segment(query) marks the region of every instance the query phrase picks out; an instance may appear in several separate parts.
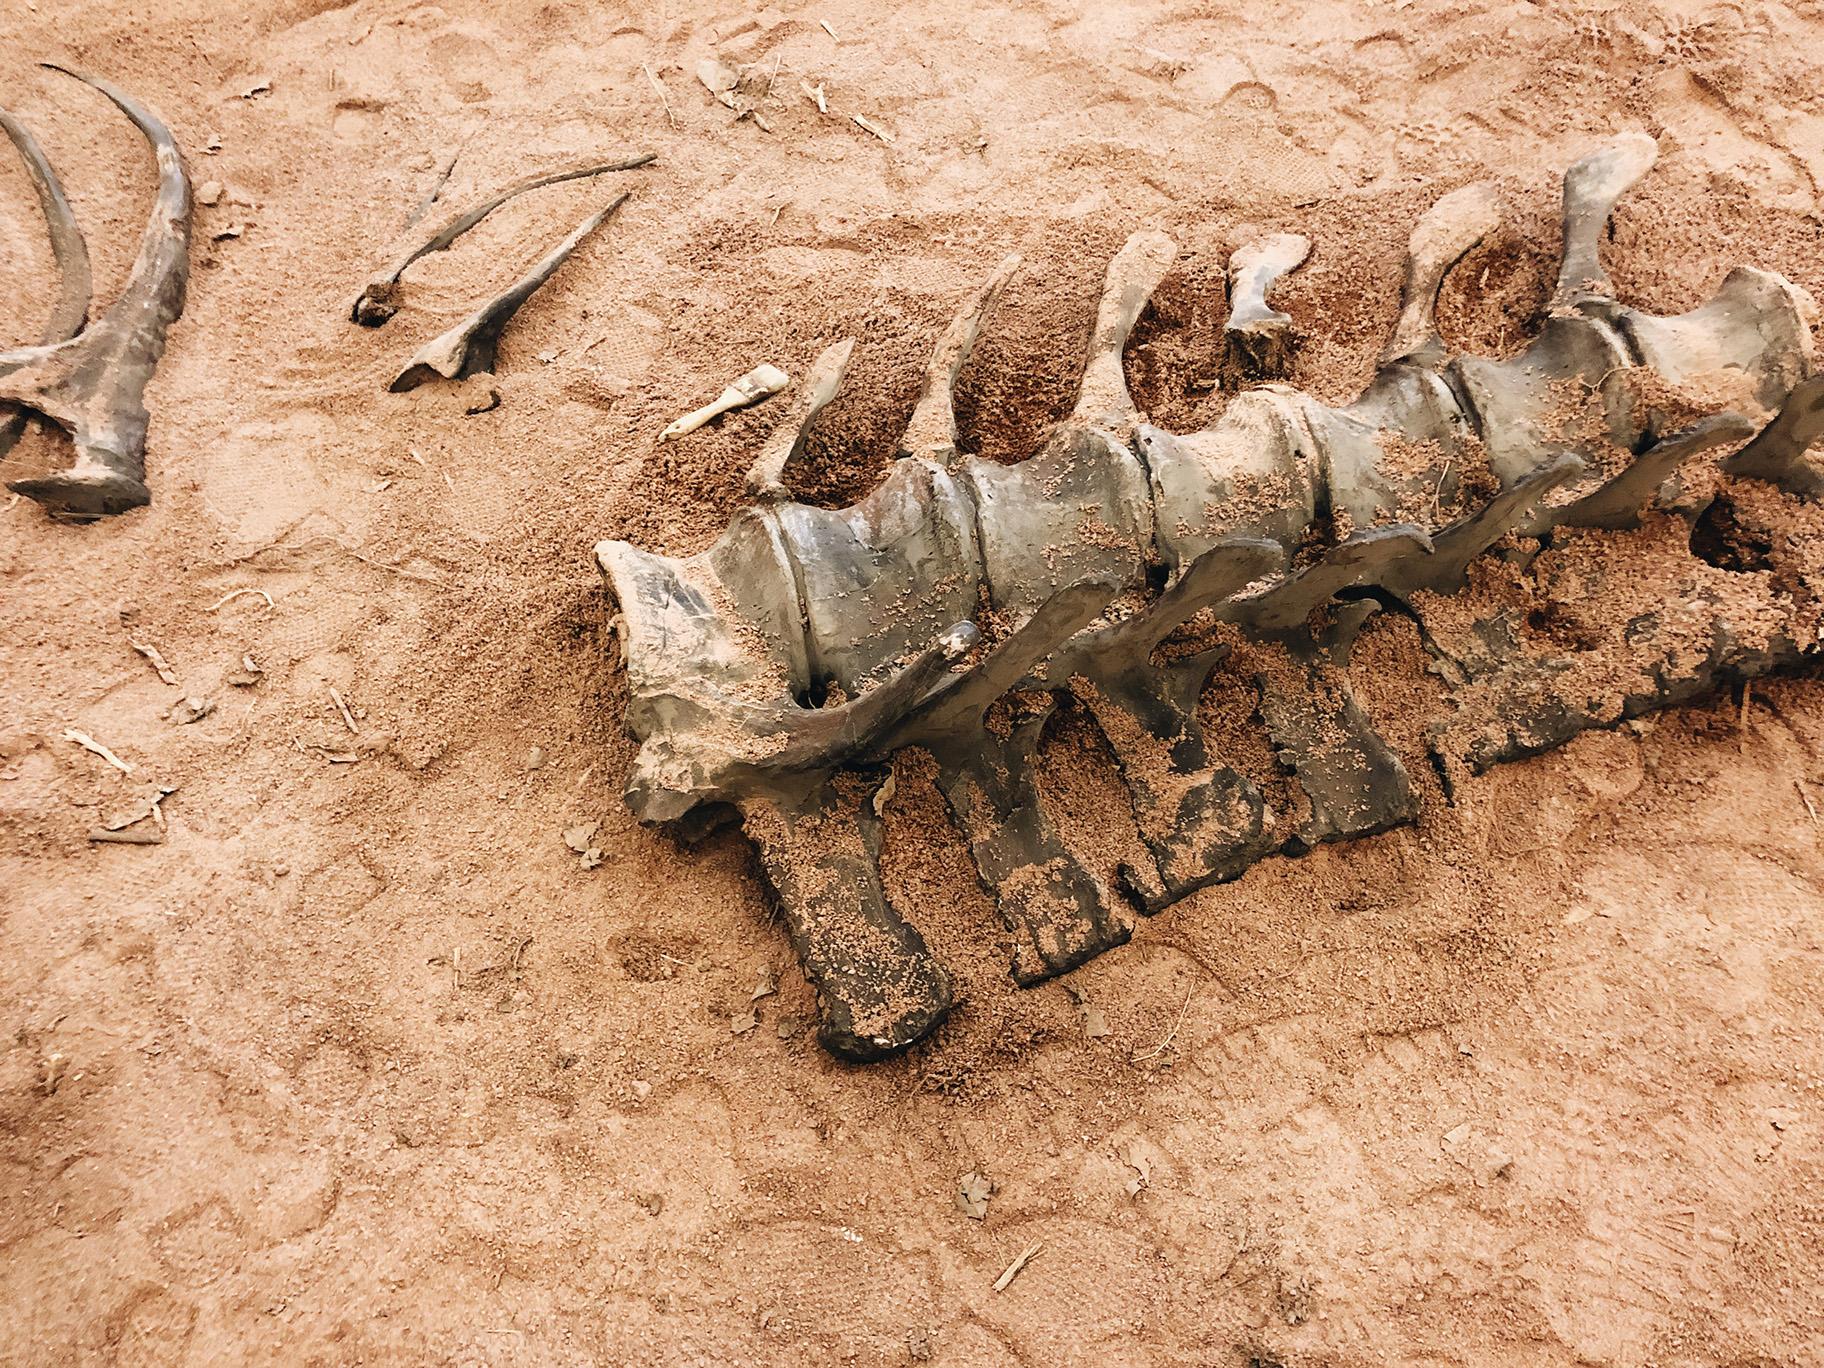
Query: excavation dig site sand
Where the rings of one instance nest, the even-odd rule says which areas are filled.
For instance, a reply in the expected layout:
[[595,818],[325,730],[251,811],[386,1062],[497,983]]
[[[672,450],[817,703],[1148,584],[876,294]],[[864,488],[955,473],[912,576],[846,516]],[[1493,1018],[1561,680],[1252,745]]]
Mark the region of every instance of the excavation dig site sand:
[[[187,298],[146,392],[149,505],[84,527],[53,523],[27,498],[0,513],[0,954],[0,1358],[8,1362],[1803,1364],[1821,1360],[1819,832],[1824,696],[1804,668],[1737,681],[1478,773],[1524,696],[1437,673],[1438,647],[1470,657],[1504,605],[1525,645],[1576,664],[1553,688],[1608,700],[1714,643],[1666,606],[1693,604],[1763,641],[1813,609],[1819,505],[1693,456],[1676,506],[1631,529],[1572,529],[1529,565],[1484,557],[1462,591],[1366,619],[1347,660],[1354,702],[1408,780],[1412,822],[1251,866],[1133,923],[1126,943],[1028,989],[1008,975],[1019,946],[954,821],[941,754],[909,746],[880,775],[879,886],[949,977],[949,1011],[923,1040],[865,1067],[826,1052],[818,991],[792,951],[792,907],[743,834],[640,825],[619,794],[639,766],[620,631],[590,552],[605,539],[680,558],[703,552],[753,499],[747,475],[822,353],[853,337],[843,382],[777,478],[795,502],[835,510],[888,480],[934,345],[1000,261],[1019,254],[953,391],[959,449],[1011,470],[1074,409],[1109,264],[1136,231],[1177,246],[1121,356],[1135,409],[1170,435],[1216,426],[1238,401],[1225,342],[1232,252],[1293,233],[1312,247],[1269,297],[1296,325],[1283,383],[1332,407],[1367,387],[1398,319],[1407,235],[1440,195],[1492,181],[1502,217],[1443,280],[1437,329],[1455,352],[1511,359],[1549,322],[1560,264],[1559,175],[1616,136],[1650,135],[1659,161],[1618,204],[1598,242],[1614,298],[1655,316],[1693,310],[1745,263],[1818,295],[1819,19],[1793,7],[1322,6],[1269,16],[1241,7],[590,10],[511,4],[115,8],[79,3],[9,9],[4,105],[36,134],[89,244],[97,318],[124,289],[157,182],[144,138],[98,95],[35,63],[55,60],[117,83],[169,123],[196,190]],[[1160,867],[1109,726],[1086,694],[1043,720],[1029,783],[1089,881]],[[1253,639],[1231,642],[1194,714],[1209,747],[1284,814],[1299,801],[1261,706],[1289,665]],[[0,163],[0,349],[39,342],[60,280],[25,163]],[[358,327],[349,301],[412,241],[415,208],[469,205],[529,174],[652,151],[650,165],[528,191],[407,271],[385,327]],[[493,371],[387,393],[404,364],[627,191],[500,333]],[[766,361],[794,384],[673,440],[658,433]],[[61,436],[29,429],[0,472],[14,480],[68,460]],[[1736,395],[1647,396],[1697,422]],[[990,644],[1023,620],[992,602],[976,620]],[[1434,765],[1438,719],[1451,719],[1460,765]],[[1387,467],[1412,474],[1427,457],[1394,443]]]

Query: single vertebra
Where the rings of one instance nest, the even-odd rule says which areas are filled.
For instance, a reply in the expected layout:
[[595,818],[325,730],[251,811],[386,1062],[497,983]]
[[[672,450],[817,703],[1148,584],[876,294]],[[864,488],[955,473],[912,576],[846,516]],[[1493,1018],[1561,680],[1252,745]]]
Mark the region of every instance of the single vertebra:
[[[1031,459],[1008,467],[958,453],[950,389],[1009,266],[965,306],[939,343],[897,463],[882,485],[848,509],[815,508],[783,499],[783,469],[838,381],[847,350],[825,352],[811,393],[757,460],[748,487],[767,497],[703,552],[679,560],[604,541],[596,553],[624,622],[631,730],[643,742],[625,796],[643,820],[675,820],[710,802],[739,808],[823,1009],[823,1043],[846,1058],[876,1059],[927,1034],[949,1006],[949,976],[879,880],[881,766],[899,748],[922,747],[1011,941],[1014,978],[1036,984],[1128,938],[1134,909],[1147,915],[1274,852],[1293,854],[1413,821],[1418,799],[1400,759],[1350,689],[1350,655],[1364,621],[1383,606],[1416,619],[1455,710],[1432,731],[1431,752],[1442,775],[1533,752],[1740,674],[1765,673],[1817,647],[1819,608],[1765,584],[1760,602],[1731,608],[1702,561],[1666,578],[1668,602],[1630,614],[1603,676],[1582,649],[1528,629],[1515,585],[1571,575],[1586,599],[1607,593],[1586,531],[1646,525],[1638,537],[1666,539],[1658,501],[1695,455],[1747,441],[1733,467],[1802,490],[1814,481],[1802,451],[1824,425],[1803,293],[1775,274],[1737,269],[1706,306],[1672,319],[1647,315],[1610,299],[1597,248],[1612,205],[1653,163],[1653,142],[1635,134],[1581,161],[1565,175],[1564,260],[1550,318],[1530,347],[1503,361],[1452,355],[1437,333],[1434,307],[1447,271],[1499,223],[1493,191],[1478,185],[1447,195],[1412,232],[1399,317],[1374,380],[1354,403],[1334,408],[1279,384],[1238,393],[1211,428],[1177,436],[1142,422],[1122,375],[1122,348],[1175,252],[1162,233],[1137,233],[1110,263],[1077,406]],[[1049,818],[1032,776],[1045,718],[1067,697],[1088,711],[1112,746],[1149,861],[1120,869],[1117,899]],[[1309,244],[1288,235],[1242,247],[1232,262],[1231,352],[1250,373],[1283,365],[1291,320],[1265,303],[1271,282],[1303,260]],[[1229,687],[1250,688],[1292,799],[1284,811],[1222,753],[1198,720],[1199,701],[1219,667]]]

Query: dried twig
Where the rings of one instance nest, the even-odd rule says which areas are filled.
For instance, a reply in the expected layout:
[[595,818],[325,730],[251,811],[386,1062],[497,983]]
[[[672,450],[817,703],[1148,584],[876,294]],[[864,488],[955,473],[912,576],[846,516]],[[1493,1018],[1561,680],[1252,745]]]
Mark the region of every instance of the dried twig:
[[64,738],[96,754],[124,774],[131,774],[134,768],[109,749],[85,733],[72,728],[64,731]]
[[993,1285],[992,1290],[997,1293],[1002,1292],[1042,1248],[1042,1243],[1035,1242],[1024,1249],[1000,1275]]
[[331,685],[329,692],[332,699],[351,733],[359,733],[359,729],[349,708],[342,696],[336,688]]
[[1171,1029],[1160,1043],[1151,1050],[1132,1057],[1134,1063],[1142,1062],[1159,1055],[1171,1045],[1186,1018],[1191,1000],[1195,990],[1194,986],[1187,994],[1177,1019]]
[[409,229],[425,216],[438,200],[447,184],[458,160],[467,143],[467,139],[450,153],[436,175],[430,190],[406,219],[404,227]]
[[1817,810],[1805,787],[1803,780],[1795,778],[1794,785],[1813,823],[1819,820]]
[[228,603],[243,596],[256,595],[264,600],[269,609],[275,608],[271,597],[266,591],[256,588],[242,587],[230,591],[205,611],[213,613],[217,611]]
[[896,138],[882,126],[864,115],[856,114],[851,114],[851,120],[863,129],[884,142],[890,144],[895,142]]
[[1455,457],[1451,456],[1446,458],[1431,499],[1431,511],[1435,519],[1441,515],[1441,491],[1453,465]]
[[137,845],[152,845],[164,843],[164,833],[162,828],[149,831],[117,830],[98,828],[90,831],[86,838],[89,843],[107,843]]
[[[323,536],[303,545],[313,545],[317,542],[326,542],[358,561],[370,567],[415,581],[450,588],[448,581],[432,575],[411,570],[401,566],[374,559],[331,537]],[[454,488],[447,471],[442,472],[453,493]]]
[[659,96],[661,100],[668,122],[669,126],[675,129],[677,125],[676,118],[664,86],[654,73],[643,62],[641,69]]

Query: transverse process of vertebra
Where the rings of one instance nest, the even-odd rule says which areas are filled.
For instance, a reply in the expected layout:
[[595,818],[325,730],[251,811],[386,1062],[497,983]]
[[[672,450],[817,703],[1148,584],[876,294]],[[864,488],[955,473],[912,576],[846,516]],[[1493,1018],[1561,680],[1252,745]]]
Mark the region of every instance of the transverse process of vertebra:
[[47,474],[8,480],[7,488],[40,502],[55,518],[82,522],[147,504],[151,497],[145,481],[145,448],[149,418],[143,397],[165,346],[166,332],[183,311],[188,277],[192,199],[184,164],[171,131],[157,115],[108,81],[47,63],[96,89],[114,103],[148,140],[157,162],[158,188],[131,272],[116,301],[90,323],[91,277],[87,248],[60,183],[36,139],[15,117],[0,108],[0,124],[23,158],[47,222],[62,289],[39,345],[0,353],[0,460],[12,450],[32,414],[47,420],[71,435],[75,458],[68,467]]
[[[1456,778],[1719,687],[1817,658],[1824,551],[1809,444],[1824,430],[1824,382],[1812,375],[1811,301],[1781,276],[1742,267],[1692,313],[1658,318],[1616,302],[1597,253],[1614,202],[1654,164],[1651,138],[1620,137],[1565,175],[1562,267],[1542,332],[1517,355],[1495,361],[1451,353],[1433,321],[1447,271],[1499,223],[1493,190],[1473,185],[1441,199],[1412,232],[1399,318],[1372,384],[1340,409],[1270,382],[1242,391],[1206,430],[1178,436],[1146,424],[1128,394],[1121,354],[1175,252],[1159,232],[1136,233],[1110,263],[1077,406],[1032,459],[1006,466],[960,453],[950,396],[980,324],[1018,262],[1008,260],[940,338],[891,476],[855,506],[829,510],[788,500],[783,472],[838,385],[852,343],[824,352],[747,477],[757,502],[703,553],[673,559],[610,540],[596,549],[617,609],[631,695],[626,723],[642,743],[625,797],[641,819],[670,822],[723,803],[738,808],[820,1005],[823,1045],[850,1060],[879,1059],[926,1036],[952,1004],[952,977],[928,949],[913,909],[890,903],[879,870],[887,761],[902,748],[922,748],[1011,942],[1014,979],[1035,985],[1127,940],[1134,921],[1271,855],[1390,830],[1418,814],[1408,773],[1351,688],[1350,653],[1375,615],[1417,631],[1438,708],[1423,745],[1448,794]],[[1039,799],[1034,772],[1047,717],[1065,701],[1088,712],[1113,751],[1148,858],[1105,886]],[[1293,321],[1268,305],[1268,290],[1309,251],[1305,239],[1280,234],[1233,255],[1224,377],[1283,374]],[[1242,722],[1271,738],[1271,774],[1225,753],[1210,719]]]

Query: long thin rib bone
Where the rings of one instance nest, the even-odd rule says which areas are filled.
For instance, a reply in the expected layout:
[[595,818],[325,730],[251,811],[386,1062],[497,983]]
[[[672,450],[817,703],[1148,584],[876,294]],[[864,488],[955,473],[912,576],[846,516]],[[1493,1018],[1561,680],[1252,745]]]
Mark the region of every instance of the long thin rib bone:
[[408,391],[435,377],[457,379],[493,371],[500,334],[519,308],[547,281],[582,242],[623,204],[628,196],[624,193],[586,220],[515,283],[479,307],[458,324],[427,343],[414,354],[388,388],[394,392]]
[[1112,580],[1081,580],[1057,591],[965,673],[954,675],[926,696],[894,740],[895,746],[954,736],[977,727],[986,708],[1010,690],[1049,654],[1092,620],[1119,591],[1120,585]]
[[1223,379],[1232,389],[1247,381],[1279,378],[1289,370],[1293,341],[1293,321],[1288,315],[1272,308],[1266,298],[1268,291],[1282,277],[1299,267],[1310,253],[1311,241],[1301,235],[1281,233],[1245,244],[1234,252],[1229,261],[1230,313],[1224,331]]
[[935,346],[927,367],[922,393],[900,442],[898,455],[924,457],[949,467],[956,459],[956,435],[953,396],[955,383],[975,344],[985,315],[992,309],[1022,261],[1017,254],[1005,257],[989,280],[963,305]]
[[[53,345],[77,336],[85,322],[92,294],[90,262],[86,246],[61,185],[44,152],[31,132],[6,110],[0,108],[0,125],[22,156],[46,220],[55,261],[61,278],[60,298],[41,335],[42,345]],[[0,459],[4,459],[22,433],[28,418],[24,412],[15,410],[0,416]]]
[[655,153],[643,153],[631,158],[611,163],[595,163],[532,176],[512,184],[477,205],[448,219],[421,244],[406,251],[389,267],[369,280],[351,307],[351,319],[364,326],[379,327],[398,312],[397,291],[403,273],[413,262],[430,253],[445,250],[502,204],[529,191],[565,181],[641,167],[657,159]]
[[133,267],[117,300],[78,337],[50,346],[0,353],[0,398],[44,415],[71,433],[77,457],[70,468],[46,476],[9,482],[8,488],[41,502],[55,516],[82,521],[146,504],[151,497],[144,481],[144,445],[149,421],[143,395],[163,351],[168,327],[182,312],[187,284],[191,202],[190,186],[175,139],[160,118],[110,82],[53,64],[44,64],[92,86],[114,103],[138,128],[152,146],[159,171],[159,186]]
[[1442,359],[1443,349],[1434,318],[1438,294],[1450,269],[1469,251],[1500,225],[1499,199],[1492,184],[1480,182],[1465,186],[1440,199],[1419,219],[1410,236],[1403,283],[1400,315],[1382,357],[1383,366],[1411,360],[1422,364]]

